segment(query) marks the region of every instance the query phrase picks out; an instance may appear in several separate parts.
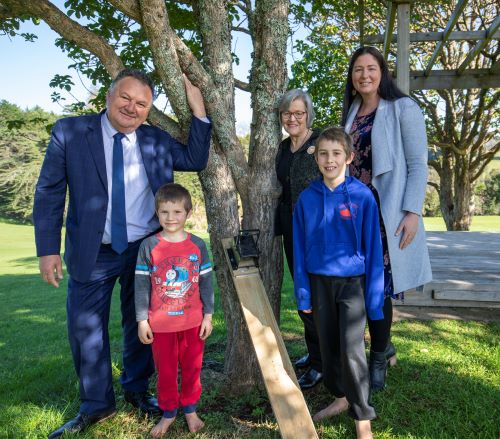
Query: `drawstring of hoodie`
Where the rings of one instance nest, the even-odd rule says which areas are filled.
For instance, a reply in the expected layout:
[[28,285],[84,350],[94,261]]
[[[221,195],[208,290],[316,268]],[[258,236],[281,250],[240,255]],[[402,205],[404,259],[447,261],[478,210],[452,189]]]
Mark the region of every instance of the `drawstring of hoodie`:
[[[356,241],[356,254],[360,254],[361,252],[360,240],[355,226],[354,219],[354,210],[349,191],[348,186],[348,181],[349,177],[346,177],[346,180],[341,184],[341,188],[344,198],[346,202],[346,206],[349,211],[350,215],[350,220],[353,228],[354,234]],[[323,250],[324,255],[328,252],[327,247],[327,231],[328,227],[327,208],[327,198],[328,192],[326,191],[331,191],[323,182],[322,186],[323,200],[323,220],[324,224],[323,231],[323,241],[324,243]],[[331,220],[333,223],[333,219],[335,216],[335,205],[332,210],[332,216]]]
[[360,241],[354,222],[354,209],[351,200],[347,182],[347,177],[343,184],[344,186],[343,191],[346,196],[348,204],[347,205],[350,212],[351,223],[353,227],[354,233],[356,240],[356,254],[361,254]]
[[[325,224],[323,228],[323,254],[327,254],[327,223],[328,225],[327,216],[327,194],[326,190],[329,190],[323,182],[322,188],[323,192],[323,220]],[[333,215],[335,215],[335,212],[333,212]]]

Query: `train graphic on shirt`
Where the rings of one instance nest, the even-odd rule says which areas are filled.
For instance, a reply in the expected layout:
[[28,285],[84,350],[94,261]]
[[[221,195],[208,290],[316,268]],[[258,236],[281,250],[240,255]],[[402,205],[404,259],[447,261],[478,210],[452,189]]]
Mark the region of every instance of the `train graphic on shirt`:
[[173,298],[178,298],[184,296],[189,289],[192,283],[189,279],[189,272],[187,268],[183,266],[177,266],[172,264],[172,265],[166,272],[165,276],[165,280],[162,285],[162,293],[168,297]]
[[200,271],[200,258],[198,254],[191,253],[185,256],[169,256],[162,258],[158,258],[151,270],[152,293],[168,307],[176,307],[183,306],[192,300],[193,296],[197,295],[199,291],[197,285],[199,283]]

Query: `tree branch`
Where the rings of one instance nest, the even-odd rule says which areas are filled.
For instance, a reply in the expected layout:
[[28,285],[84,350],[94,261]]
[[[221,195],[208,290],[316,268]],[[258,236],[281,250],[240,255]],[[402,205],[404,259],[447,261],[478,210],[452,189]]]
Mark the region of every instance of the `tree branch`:
[[495,108],[500,98],[500,91],[496,91],[491,100],[485,107],[488,111],[493,108]]
[[251,35],[251,32],[246,28],[239,26],[234,26],[230,28],[234,31],[235,31],[244,33],[248,35]]
[[442,129],[437,111],[437,106],[435,103],[428,99],[424,92],[420,92],[422,93],[418,93],[419,99],[423,107],[427,110],[428,114],[432,121],[437,134],[440,138],[444,138],[444,133]]
[[482,155],[480,159],[482,161],[481,165],[478,170],[475,174],[471,175],[471,182],[475,181],[481,176],[483,172],[486,167],[500,150],[500,142],[497,142],[497,144],[491,148],[488,152]]
[[[463,134],[464,140],[464,144],[473,145],[474,139],[481,130],[481,126],[483,125],[484,112],[485,102],[485,92],[488,90],[482,90],[479,94],[478,100],[479,100],[478,104],[474,106],[474,110],[469,119],[473,119],[472,125],[470,130],[468,134],[466,133]],[[471,150],[473,153],[474,149],[474,145]]]
[[459,147],[464,147],[466,148],[469,143],[467,133],[471,132],[471,122],[473,118],[473,96],[475,96],[474,90],[466,90],[466,93],[462,110],[462,121],[461,126],[459,143]]
[[[279,118],[276,109],[276,102],[284,91],[287,83],[286,58],[286,48],[289,31],[288,15],[289,9],[289,0],[256,0],[255,5],[255,13],[249,17],[249,27],[253,34],[254,54],[250,77],[250,84],[253,113],[252,124],[254,128],[250,139],[249,160],[252,176],[252,180],[265,180],[269,186],[270,190],[278,186],[273,170],[277,144],[282,138]],[[246,226],[252,227],[256,224],[246,224]]]
[[449,149],[453,151],[455,153],[459,155],[463,156],[467,155],[467,150],[463,150],[456,147],[453,143],[445,142],[433,142],[429,144],[431,145],[441,149]]
[[243,91],[249,92],[251,91],[250,88],[249,83],[236,79],[234,79],[234,83],[237,88]]
[[250,12],[251,14],[252,8],[251,1],[249,0],[243,0],[239,1],[235,1],[234,3],[236,7],[237,7],[243,12],[248,15]]
[[1,0],[4,5],[11,6],[13,11],[18,11],[18,12],[42,19],[56,32],[69,41],[74,43],[98,57],[112,77],[115,77],[124,67],[120,58],[115,52],[113,48],[107,41],[70,18],[60,10],[47,0],[39,0],[35,2],[28,0]]
[[180,141],[185,141],[184,137],[178,122],[173,119],[161,111],[155,106],[153,106],[150,111],[148,118],[148,122],[155,126],[159,127],[164,130],[168,132],[171,136]]
[[[195,6],[194,10],[197,17],[204,50],[204,61],[213,83],[210,88],[212,96],[207,98],[211,116],[214,122],[214,130],[218,141],[227,155],[227,162],[237,190],[241,197],[243,206],[247,206],[248,196],[248,165],[235,129],[234,82],[234,76],[232,68],[231,37],[231,24],[228,17],[227,5],[225,0],[199,0]],[[178,51],[183,49],[179,42]]]
[[439,194],[440,188],[439,184],[436,183],[431,181],[428,181],[427,184],[428,185],[434,188]]
[[139,0],[107,0],[112,5],[118,10],[126,15],[138,23],[142,24],[142,18]]
[[[182,70],[194,84],[200,88],[203,94],[206,89],[212,87],[213,84],[208,77],[203,67],[191,51],[177,34],[174,33],[169,36],[171,37],[176,49],[179,62]],[[142,25],[142,18],[139,0],[109,0],[110,3],[122,12]],[[192,2],[188,1],[182,2],[183,4],[192,5]],[[217,98],[213,100],[217,103]],[[208,98],[204,95],[205,100]]]
[[189,126],[191,118],[191,114],[186,97],[183,77],[173,39],[173,31],[170,26],[168,14],[164,0],[140,0],[141,14],[143,18],[143,27],[147,35],[155,66],[173,109],[179,119],[181,126],[185,130]]
[[474,160],[471,163],[471,167],[476,168],[481,164],[481,158],[484,154],[481,153],[486,150],[486,144],[492,139],[495,134],[494,132],[490,132],[486,130],[481,130],[478,138],[474,146],[474,150],[473,151],[475,154]]

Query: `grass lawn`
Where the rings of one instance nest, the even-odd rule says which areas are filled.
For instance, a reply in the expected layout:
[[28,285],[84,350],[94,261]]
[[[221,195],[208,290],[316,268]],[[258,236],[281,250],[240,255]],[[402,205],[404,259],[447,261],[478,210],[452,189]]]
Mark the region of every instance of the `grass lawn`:
[[[500,232],[500,216],[474,216],[472,220],[470,231],[477,232]],[[446,227],[444,221],[442,217],[425,217],[424,220],[425,227],[427,231],[446,231]]]
[[[372,399],[379,416],[372,424],[376,438],[500,438],[500,325],[491,323],[443,321],[402,321],[393,325],[393,340],[398,349],[398,365],[390,370],[387,390]],[[0,438],[46,438],[48,433],[75,415],[78,409],[78,385],[72,363],[66,335],[65,312],[66,282],[57,290],[42,283],[38,275],[31,227],[0,223],[0,415]],[[221,373],[224,359],[225,328],[219,306],[214,319],[215,332],[207,342],[203,377],[204,390],[199,412],[207,426],[199,435],[189,435],[184,422],[180,416],[168,436],[172,438],[279,438],[279,432],[265,393],[259,389],[242,396],[231,396],[225,391]],[[111,315],[110,332],[118,413],[114,418],[90,429],[81,438],[128,438],[147,437],[153,422],[138,415],[125,404],[118,380],[121,361],[120,354],[121,346],[119,304],[115,293]],[[301,325],[292,300],[292,285],[288,273],[284,282],[281,329],[291,358],[296,359],[304,353]],[[345,414],[316,426],[321,438],[355,438],[354,424]],[[315,412],[333,400],[321,385],[305,394],[310,410]]]

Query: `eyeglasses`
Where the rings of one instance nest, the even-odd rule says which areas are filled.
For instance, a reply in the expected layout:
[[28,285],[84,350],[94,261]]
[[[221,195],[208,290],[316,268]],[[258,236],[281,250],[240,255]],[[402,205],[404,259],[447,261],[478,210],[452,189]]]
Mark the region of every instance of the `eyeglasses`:
[[286,111],[288,112],[282,112],[281,114],[284,119],[289,120],[290,120],[293,115],[296,120],[301,120],[304,116],[307,113],[303,111],[290,112]]

